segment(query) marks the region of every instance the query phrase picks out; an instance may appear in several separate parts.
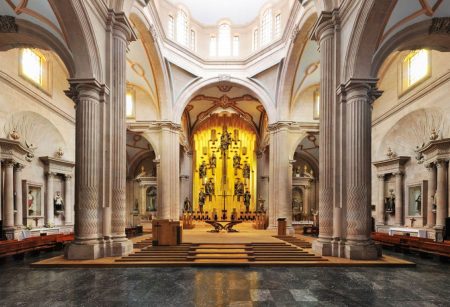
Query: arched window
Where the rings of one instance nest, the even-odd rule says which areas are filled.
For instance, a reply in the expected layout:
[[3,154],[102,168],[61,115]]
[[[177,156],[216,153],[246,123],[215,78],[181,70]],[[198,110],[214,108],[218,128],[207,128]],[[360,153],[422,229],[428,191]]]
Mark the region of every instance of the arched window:
[[275,32],[274,30],[275,34],[275,37],[278,38],[281,34],[281,14],[277,14],[275,17]]
[[190,45],[191,43],[191,49],[194,51],[196,51],[196,32],[193,30],[191,30],[190,41],[191,39]]
[[211,36],[210,38],[209,51],[209,55],[212,56],[216,56],[217,54],[217,40],[215,36]]
[[233,35],[233,56],[239,56],[240,43],[239,36],[235,35],[234,37]]
[[169,15],[168,18],[168,38],[173,39],[174,37],[174,19],[172,15]]
[[318,87],[314,92],[313,95],[313,119],[317,120],[320,119],[320,91]]
[[272,11],[271,9],[267,9],[264,13],[262,18],[261,25],[261,45],[265,45],[269,43],[271,41],[272,37],[272,19],[273,19],[272,15]]
[[30,82],[38,88],[44,91],[49,95],[51,91],[52,78],[51,67],[50,63],[41,51],[37,49],[21,49],[19,57],[20,55],[19,75],[26,80]]
[[219,26],[218,41],[218,55],[221,56],[230,56],[231,54],[231,32],[230,25],[229,25],[225,23]]
[[422,81],[426,79],[431,76],[430,53],[428,50],[423,49],[419,50],[411,51],[404,59],[402,63],[401,75],[402,83],[402,92],[403,92],[417,85]]
[[135,96],[134,92],[132,88],[127,88],[126,97],[126,118],[135,118]]
[[253,32],[253,36],[252,51],[255,51],[258,47],[258,36],[259,32],[258,29],[255,29]]
[[181,44],[185,46],[189,45],[188,44],[188,20],[187,15],[183,10],[179,10],[177,16],[177,24],[176,33],[177,41]]

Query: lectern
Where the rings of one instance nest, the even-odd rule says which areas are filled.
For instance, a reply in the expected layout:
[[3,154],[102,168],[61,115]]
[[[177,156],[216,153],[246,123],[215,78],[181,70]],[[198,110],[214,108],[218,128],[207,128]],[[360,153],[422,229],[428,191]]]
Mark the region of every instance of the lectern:
[[173,221],[165,219],[163,220],[152,220],[152,231],[153,241],[152,239],[153,246],[168,246],[177,245],[182,243],[182,228],[179,221]]

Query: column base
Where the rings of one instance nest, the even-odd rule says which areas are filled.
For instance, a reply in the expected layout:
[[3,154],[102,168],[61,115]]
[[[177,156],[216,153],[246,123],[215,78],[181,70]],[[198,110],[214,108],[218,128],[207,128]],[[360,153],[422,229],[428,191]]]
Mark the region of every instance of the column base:
[[382,252],[381,247],[374,244],[370,239],[366,241],[347,241],[345,245],[345,258],[355,260],[376,260],[382,256]]
[[123,256],[127,255],[131,253],[133,249],[133,242],[130,240],[126,239],[122,241],[114,241],[113,239],[112,246],[112,252],[111,256],[116,257]]
[[339,257],[344,258],[345,256],[345,243],[342,239],[338,238],[333,238],[333,239],[331,242],[332,252],[332,256],[335,257]]
[[440,225],[436,225],[434,228],[435,232],[435,242],[444,242],[444,227]]
[[5,228],[3,232],[4,232],[4,236],[5,236],[7,240],[20,240],[24,239],[23,235],[21,235],[21,231],[25,228],[22,226],[17,226],[13,227]]
[[96,243],[88,244],[76,243],[78,242],[74,241],[67,246],[64,251],[64,255],[65,259],[72,260],[91,260],[100,258],[104,256],[103,244]]
[[320,238],[313,242],[312,246],[313,252],[321,256],[332,256],[332,244],[330,239],[326,239]]

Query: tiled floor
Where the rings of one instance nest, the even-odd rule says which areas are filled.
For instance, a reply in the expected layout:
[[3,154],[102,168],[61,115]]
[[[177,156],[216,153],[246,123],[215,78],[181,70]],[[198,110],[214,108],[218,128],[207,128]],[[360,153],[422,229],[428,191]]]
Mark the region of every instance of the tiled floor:
[[[450,265],[414,257],[406,257],[418,263],[416,268],[281,268],[166,268],[92,269],[31,269],[27,264],[36,261],[35,257],[21,262],[10,260],[0,265],[0,306],[206,306],[394,306],[450,306]],[[56,253],[46,253],[40,257],[54,257]]]

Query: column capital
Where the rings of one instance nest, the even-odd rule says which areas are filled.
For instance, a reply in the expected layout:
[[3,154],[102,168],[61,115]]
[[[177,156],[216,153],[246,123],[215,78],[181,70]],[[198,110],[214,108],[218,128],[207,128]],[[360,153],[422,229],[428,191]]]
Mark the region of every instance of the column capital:
[[290,128],[293,123],[294,122],[288,121],[279,121],[268,125],[268,128],[269,132],[277,132],[281,130],[286,130]]
[[435,166],[435,163],[431,163],[433,162],[429,163],[428,163],[424,165],[427,170],[429,171],[433,171]]
[[399,171],[391,173],[396,177],[399,176],[397,177],[402,177],[404,174],[404,172],[402,171]]
[[70,86],[69,90],[65,91],[66,96],[70,98],[76,103],[78,103],[80,99],[91,99],[103,102],[105,99],[105,95],[109,95],[109,88],[105,84],[101,84],[97,79],[93,78],[82,78],[78,79],[68,79]]
[[439,168],[445,166],[447,165],[445,164],[449,161],[446,159],[437,159],[435,162],[437,168]]
[[384,181],[385,179],[385,174],[378,174],[377,177],[380,181]]
[[137,36],[124,12],[116,12],[110,8],[108,11],[108,16],[106,22],[108,32],[109,31],[113,31],[114,35],[122,35],[125,40],[129,42],[137,40]]
[[72,180],[70,179],[74,176],[71,174],[64,174],[64,177],[66,181]]
[[382,95],[383,91],[378,90],[377,86],[378,78],[350,78],[347,82],[342,84],[338,86],[337,90],[337,94],[341,96],[343,102],[347,102],[354,99],[366,99],[370,104]]
[[14,167],[15,163],[14,160],[10,159],[5,159],[3,162],[6,168],[10,168]]
[[328,36],[332,36],[334,32],[332,31],[334,30],[333,13],[331,12],[326,11],[322,11],[316,22],[313,27],[312,31],[311,32],[311,39],[318,41],[327,37]]
[[54,172],[48,172],[45,174],[48,178],[52,178],[56,176],[58,174]]
[[20,163],[17,163],[13,166],[15,166],[14,169],[17,173],[18,172],[22,171],[25,167],[26,166]]

